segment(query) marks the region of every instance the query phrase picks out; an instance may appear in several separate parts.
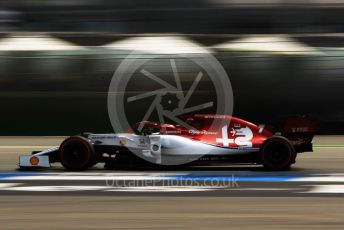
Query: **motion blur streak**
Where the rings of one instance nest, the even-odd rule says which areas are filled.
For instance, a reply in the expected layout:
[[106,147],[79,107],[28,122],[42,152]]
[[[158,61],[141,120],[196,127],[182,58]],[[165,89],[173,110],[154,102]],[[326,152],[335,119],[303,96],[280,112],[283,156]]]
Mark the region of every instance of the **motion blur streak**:
[[[151,54],[163,53],[167,59],[170,53],[182,54],[210,52],[220,61],[230,78],[234,94],[234,115],[259,123],[278,125],[288,116],[297,115],[307,115],[319,120],[319,132],[324,134],[335,133],[340,134],[344,132],[343,105],[339,99],[344,97],[343,85],[344,61],[343,36],[339,34],[325,35],[318,34],[232,35],[225,34],[209,35],[183,35],[179,34],[143,35],[96,34],[90,35],[74,33],[53,33],[45,34],[32,32],[19,34],[13,32],[0,39],[0,95],[2,114],[0,121],[0,135],[66,135],[83,131],[104,132],[112,131],[107,112],[107,91],[114,72],[122,61],[133,50],[140,50],[148,59]],[[166,76],[170,70],[162,58],[155,61],[152,69]],[[190,70],[186,69],[180,74],[182,81],[189,81]],[[176,61],[179,66],[188,65],[181,59]],[[143,93],[146,89],[144,83],[141,88]],[[204,93],[196,90],[195,95]],[[98,118],[98,122],[93,122],[94,117]],[[128,91],[134,95],[140,93]],[[102,40],[102,45],[95,42]],[[135,110],[128,113],[135,114]]]
[[[295,1],[281,0],[191,0],[187,1],[177,0],[162,1],[158,0],[117,0],[48,0],[3,0],[0,9],[0,98],[2,115],[0,121],[0,135],[67,135],[84,131],[101,132],[113,132],[107,113],[106,96],[113,73],[132,50],[139,50],[148,58],[153,54],[163,54],[160,60],[156,60],[153,65],[156,71],[163,75],[167,75],[168,69],[163,60],[170,58],[169,54],[210,53],[218,59],[225,69],[230,79],[234,93],[234,115],[258,123],[271,124],[277,126],[287,117],[293,115],[307,115],[319,121],[319,134],[344,134],[344,106],[340,99],[344,97],[343,87],[344,83],[344,28],[342,24],[344,12],[344,0],[299,0]],[[188,81],[188,69],[180,74],[182,80]],[[177,65],[186,66],[185,62],[181,59],[176,61]],[[205,92],[199,92],[196,88],[195,94],[200,95]],[[148,89],[142,84],[142,92]],[[140,92],[127,92],[135,95]],[[132,114],[136,111],[127,111]]]
[[166,54],[182,54],[184,53],[189,54],[198,53],[196,54],[202,53],[206,53],[208,52],[205,48],[198,44],[187,39],[188,38],[173,36],[160,36],[158,37],[138,37],[125,39],[120,41],[111,43],[104,46],[106,48],[116,50],[126,50],[130,51],[134,50],[137,52],[141,52],[149,54],[149,53]]

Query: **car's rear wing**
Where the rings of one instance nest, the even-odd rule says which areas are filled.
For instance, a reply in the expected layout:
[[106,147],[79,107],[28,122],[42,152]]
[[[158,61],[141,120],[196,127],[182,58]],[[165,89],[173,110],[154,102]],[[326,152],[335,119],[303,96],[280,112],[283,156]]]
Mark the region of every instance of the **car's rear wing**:
[[312,141],[316,131],[317,123],[313,120],[304,116],[300,117],[291,117],[286,120],[283,126],[281,134],[285,137],[289,139],[294,146],[296,151],[299,152],[307,152],[312,151]]

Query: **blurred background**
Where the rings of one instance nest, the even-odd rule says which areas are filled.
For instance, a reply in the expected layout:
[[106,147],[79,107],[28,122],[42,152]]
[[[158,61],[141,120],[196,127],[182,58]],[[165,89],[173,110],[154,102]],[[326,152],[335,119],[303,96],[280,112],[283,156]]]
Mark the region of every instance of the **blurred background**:
[[170,40],[171,49],[177,50],[181,47],[192,47],[192,52],[206,49],[214,55],[224,67],[230,78],[234,95],[234,115],[254,122],[276,124],[290,115],[307,115],[316,119],[319,124],[319,134],[344,134],[344,1],[336,0],[142,0],[123,1],[95,0],[1,0],[0,8],[0,135],[71,135],[82,131],[103,132],[112,131],[107,111],[107,91],[114,72],[122,61],[136,45],[146,39],[166,38]]

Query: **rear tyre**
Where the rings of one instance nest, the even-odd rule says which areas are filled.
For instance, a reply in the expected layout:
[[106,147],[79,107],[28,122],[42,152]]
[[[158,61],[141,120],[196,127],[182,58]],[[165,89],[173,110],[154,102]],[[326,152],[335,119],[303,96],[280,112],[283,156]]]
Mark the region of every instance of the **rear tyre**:
[[264,143],[260,151],[260,158],[263,165],[266,169],[271,170],[279,171],[281,170],[285,170],[289,169],[291,165],[295,162],[296,154],[295,150],[293,146],[287,138],[280,136],[274,136],[272,137],[267,139]]
[[76,171],[80,171],[85,170],[90,167],[96,163],[95,151],[92,145],[88,140],[89,139],[79,136],[75,136],[65,139],[61,144],[59,150],[59,154],[61,163],[67,170]]

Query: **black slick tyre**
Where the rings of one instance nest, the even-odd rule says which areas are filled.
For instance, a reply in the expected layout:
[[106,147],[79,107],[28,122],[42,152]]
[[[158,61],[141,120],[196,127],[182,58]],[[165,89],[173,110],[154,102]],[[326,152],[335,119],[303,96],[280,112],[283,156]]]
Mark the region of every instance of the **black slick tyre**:
[[59,150],[59,155],[61,163],[67,170],[76,171],[80,171],[85,170],[95,164],[95,153],[94,149],[92,145],[87,138],[80,136],[73,136],[64,140],[61,144]]
[[266,169],[278,171],[285,170],[289,169],[291,165],[295,162],[296,154],[294,147],[288,139],[282,136],[274,136],[267,139],[263,144],[260,150],[260,158],[261,162]]

